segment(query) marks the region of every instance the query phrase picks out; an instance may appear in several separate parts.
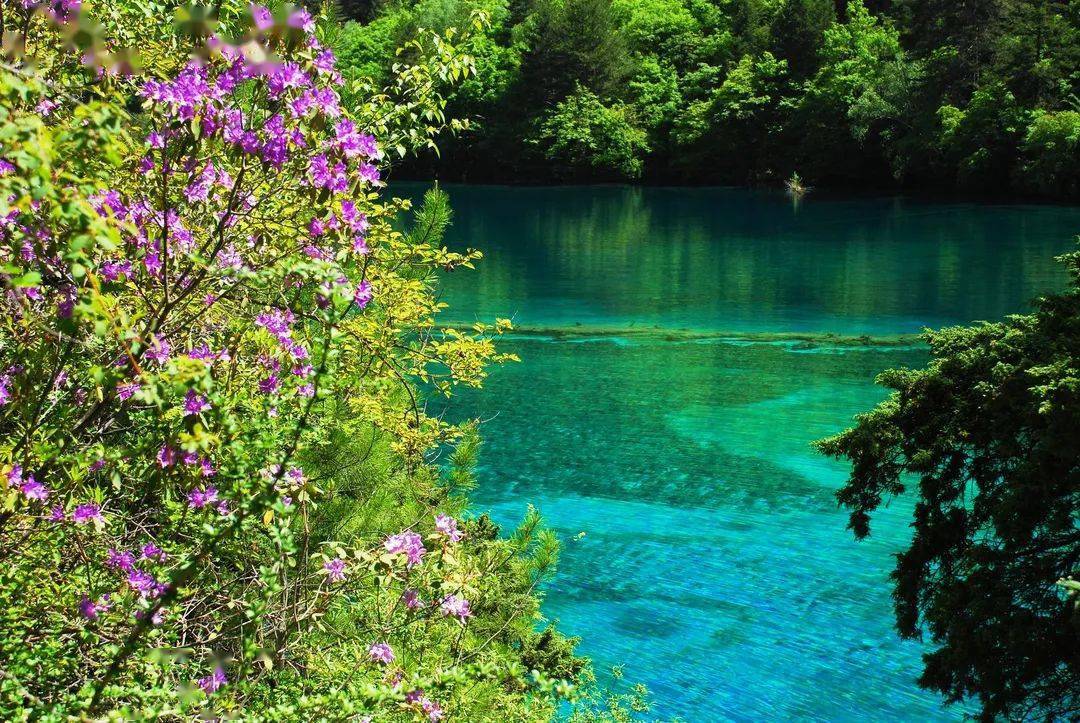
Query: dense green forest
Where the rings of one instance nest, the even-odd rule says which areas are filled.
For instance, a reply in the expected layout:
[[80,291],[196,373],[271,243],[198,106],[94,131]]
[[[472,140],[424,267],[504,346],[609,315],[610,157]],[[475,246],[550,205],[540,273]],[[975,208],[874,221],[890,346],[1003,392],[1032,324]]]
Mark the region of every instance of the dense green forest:
[[341,57],[346,75],[387,77],[395,48],[419,28],[461,26],[475,8],[487,12],[491,24],[470,45],[479,72],[450,95],[450,115],[471,119],[472,129],[441,144],[441,155],[408,162],[405,173],[461,180],[525,182],[643,180],[661,183],[778,183],[797,173],[812,185],[951,190],[969,193],[1072,199],[1080,191],[1080,2],[1070,0],[557,0],[344,0],[341,12],[353,21],[344,28]]

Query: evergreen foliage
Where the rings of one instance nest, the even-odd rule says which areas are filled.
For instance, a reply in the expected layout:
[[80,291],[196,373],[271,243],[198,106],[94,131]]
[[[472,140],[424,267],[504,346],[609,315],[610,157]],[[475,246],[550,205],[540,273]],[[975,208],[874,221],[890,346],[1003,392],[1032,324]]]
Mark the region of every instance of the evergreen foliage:
[[978,699],[984,720],[1013,719],[1074,720],[1080,712],[1080,608],[1064,593],[1078,589],[1069,578],[1080,577],[1080,392],[1080,252],[1062,257],[1073,279],[1068,291],[1040,299],[1034,313],[970,327],[955,327],[925,334],[933,359],[923,370],[897,369],[882,374],[878,381],[895,392],[873,411],[858,417],[856,427],[817,444],[824,453],[851,462],[851,477],[837,498],[850,512],[850,527],[858,539],[870,534],[871,514],[903,493],[915,496],[912,543],[898,558],[893,577],[897,628],[904,637],[928,636],[934,647],[926,656],[920,685],[942,692],[951,701]]

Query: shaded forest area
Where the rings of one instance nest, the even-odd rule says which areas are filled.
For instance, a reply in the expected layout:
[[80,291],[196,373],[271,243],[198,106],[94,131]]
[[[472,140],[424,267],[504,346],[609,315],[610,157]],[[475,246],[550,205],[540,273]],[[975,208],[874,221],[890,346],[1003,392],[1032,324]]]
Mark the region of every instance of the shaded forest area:
[[896,188],[1076,200],[1080,189],[1080,0],[630,0],[343,0],[342,66],[353,76],[388,77],[395,49],[420,27],[439,29],[468,24],[471,12],[484,10],[491,24],[471,41],[478,71],[449,98],[449,115],[472,118],[472,130],[441,143],[441,156],[412,160],[398,173],[446,180],[532,182],[641,180],[658,183],[779,183],[795,172],[814,186]]

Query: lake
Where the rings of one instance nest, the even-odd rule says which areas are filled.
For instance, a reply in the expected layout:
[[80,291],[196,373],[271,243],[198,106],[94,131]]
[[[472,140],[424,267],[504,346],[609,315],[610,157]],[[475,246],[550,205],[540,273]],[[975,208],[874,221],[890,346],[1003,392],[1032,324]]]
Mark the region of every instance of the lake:
[[[923,646],[894,634],[888,573],[907,536],[911,500],[900,499],[878,517],[870,540],[854,543],[832,495],[845,478],[845,467],[816,455],[809,442],[841,430],[885,395],[872,381],[883,368],[925,363],[926,350],[899,337],[925,328],[994,318],[1028,309],[1030,299],[1065,282],[1052,256],[1069,250],[1080,227],[1080,208],[934,202],[896,198],[851,198],[811,194],[797,204],[782,193],[749,190],[598,187],[527,188],[448,186],[456,219],[447,239],[451,248],[476,247],[486,254],[477,271],[448,274],[442,293],[449,306],[444,323],[512,317],[521,331],[502,343],[523,361],[495,369],[483,390],[463,393],[450,404],[451,417],[487,419],[474,507],[511,526],[533,502],[565,542],[558,573],[546,590],[545,613],[567,633],[584,637],[579,650],[593,659],[599,673],[621,664],[626,681],[645,683],[656,697],[655,715],[688,720],[958,720],[963,713],[915,686]],[[424,187],[395,183],[397,193],[418,198]]]

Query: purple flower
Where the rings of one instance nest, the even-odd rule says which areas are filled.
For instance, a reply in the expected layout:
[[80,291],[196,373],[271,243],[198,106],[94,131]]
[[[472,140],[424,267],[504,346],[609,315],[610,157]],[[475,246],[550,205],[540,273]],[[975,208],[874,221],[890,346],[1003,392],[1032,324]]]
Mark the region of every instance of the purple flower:
[[141,389],[141,385],[136,382],[126,382],[117,385],[116,390],[119,397],[122,401],[130,398]]
[[457,521],[453,518],[444,514],[440,514],[435,516],[435,526],[439,533],[447,537],[452,542],[459,542],[463,537],[463,533],[458,530],[457,525]]
[[111,607],[110,597],[107,593],[95,603],[90,600],[89,597],[84,596],[79,606],[80,613],[88,619],[92,620],[97,618],[100,613],[108,611]]
[[374,662],[386,664],[392,663],[396,658],[390,644],[384,643],[374,643],[369,648],[369,658]]
[[358,308],[363,309],[371,302],[373,295],[371,284],[365,280],[358,285],[354,293],[354,302]]
[[420,700],[421,707],[424,713],[426,713],[430,722],[434,723],[444,718],[444,714],[439,704],[425,697]]
[[345,560],[339,558],[335,558],[325,562],[323,566],[328,575],[328,580],[336,582],[344,580],[345,576]]
[[167,445],[163,445],[159,450],[157,457],[158,462],[160,467],[164,469],[175,464],[177,460],[177,454],[176,450]]
[[361,179],[373,184],[378,184],[380,180],[380,173],[377,167],[368,163],[361,163],[359,169],[359,174]]
[[419,596],[418,590],[409,588],[402,593],[401,600],[409,610],[415,610],[423,607],[423,603]]
[[309,173],[312,186],[319,188],[326,188],[337,193],[343,192],[348,189],[347,166],[342,162],[336,163],[332,169],[326,156],[321,153],[312,157],[309,166]]
[[405,699],[407,703],[412,703],[419,704],[423,712],[428,715],[429,722],[434,723],[442,719],[444,716],[442,709],[438,704],[430,700],[424,693],[422,689],[416,689],[406,694]]
[[163,365],[169,361],[170,357],[170,346],[169,342],[156,334],[152,336],[150,347],[145,351],[145,356],[149,359]]
[[194,389],[189,389],[184,400],[184,416],[198,415],[202,412],[210,410],[211,406],[207,398],[196,393]]
[[[152,624],[160,626],[164,619],[165,610],[163,608],[159,608],[153,615],[151,619]],[[138,620],[143,619],[148,611],[136,610],[133,616]]]
[[121,274],[126,275],[131,275],[131,263],[128,261],[117,262],[109,261],[102,264],[100,268],[101,274],[107,281],[112,282],[116,281]]
[[252,4],[250,8],[255,26],[260,30],[265,30],[271,28],[274,23],[272,15],[269,9],[260,5]]
[[8,175],[15,172],[16,168],[11,162],[5,159],[0,158],[0,176]]
[[228,680],[223,669],[219,666],[214,669],[213,674],[198,679],[197,684],[207,695],[212,694],[228,683]]
[[462,597],[452,595],[448,595],[440,602],[440,608],[444,616],[452,616],[457,617],[463,622],[472,615],[469,602]]
[[35,107],[36,112],[44,116],[48,116],[59,104],[53,101],[42,98]]
[[268,78],[268,88],[271,97],[276,99],[286,90],[290,88],[304,88],[310,85],[310,79],[299,67],[291,63],[284,63],[274,68]]
[[208,344],[204,343],[191,349],[188,353],[188,357],[192,359],[203,361],[210,363],[219,360],[229,361],[231,357],[228,351],[224,350],[220,352],[213,352],[210,348]]
[[260,381],[258,385],[259,391],[264,394],[273,394],[278,388],[279,384],[279,380],[276,374],[272,374]]
[[73,512],[72,518],[75,523],[81,525],[89,524],[90,522],[99,523],[103,523],[104,519],[99,505],[91,503],[78,505]]
[[332,50],[324,50],[314,59],[313,63],[317,71],[321,74],[333,75],[335,71],[335,64],[336,60]]
[[21,484],[20,489],[23,495],[27,498],[33,500],[38,500],[43,501],[47,499],[49,495],[49,490],[43,485],[35,480],[33,476],[29,475]]
[[133,553],[126,551],[118,551],[115,549],[109,549],[107,553],[106,566],[116,570],[131,571],[134,567],[135,560]]
[[141,548],[141,559],[150,560],[154,560],[162,563],[167,557],[166,553],[154,543],[148,543]]
[[65,517],[65,513],[63,507],[59,505],[54,506],[50,512],[50,519],[54,522],[59,522],[64,521]]
[[342,201],[340,219],[352,230],[357,233],[364,233],[369,227],[369,223],[366,214],[359,212],[354,202],[347,199]]
[[286,23],[288,27],[302,30],[310,34],[315,32],[315,23],[309,11],[303,7],[290,12],[286,19]]
[[273,309],[269,311],[259,314],[256,318],[256,325],[263,327],[270,333],[276,337],[281,344],[291,344],[291,334],[290,325],[294,320],[294,315],[289,311],[284,311],[277,309]]
[[384,544],[386,551],[391,554],[404,554],[407,559],[407,566],[411,567],[419,563],[426,552],[421,536],[413,532],[404,532],[399,534],[388,537]]
[[195,509],[200,509],[207,505],[214,503],[218,500],[218,492],[214,486],[208,486],[204,489],[196,488],[191,490],[188,495],[188,502],[191,507]]
[[335,126],[336,139],[341,152],[349,159],[359,155],[370,156],[373,149],[377,150],[374,145],[374,137],[360,134],[351,120],[342,118]]
[[[151,275],[156,277],[160,276],[163,266],[160,256],[156,250],[151,250],[144,256],[144,266]],[[148,351],[148,357],[151,355]]]
[[136,568],[132,568],[128,573],[127,582],[132,589],[138,592],[143,599],[156,597],[164,591],[164,586],[160,585],[153,576]]

